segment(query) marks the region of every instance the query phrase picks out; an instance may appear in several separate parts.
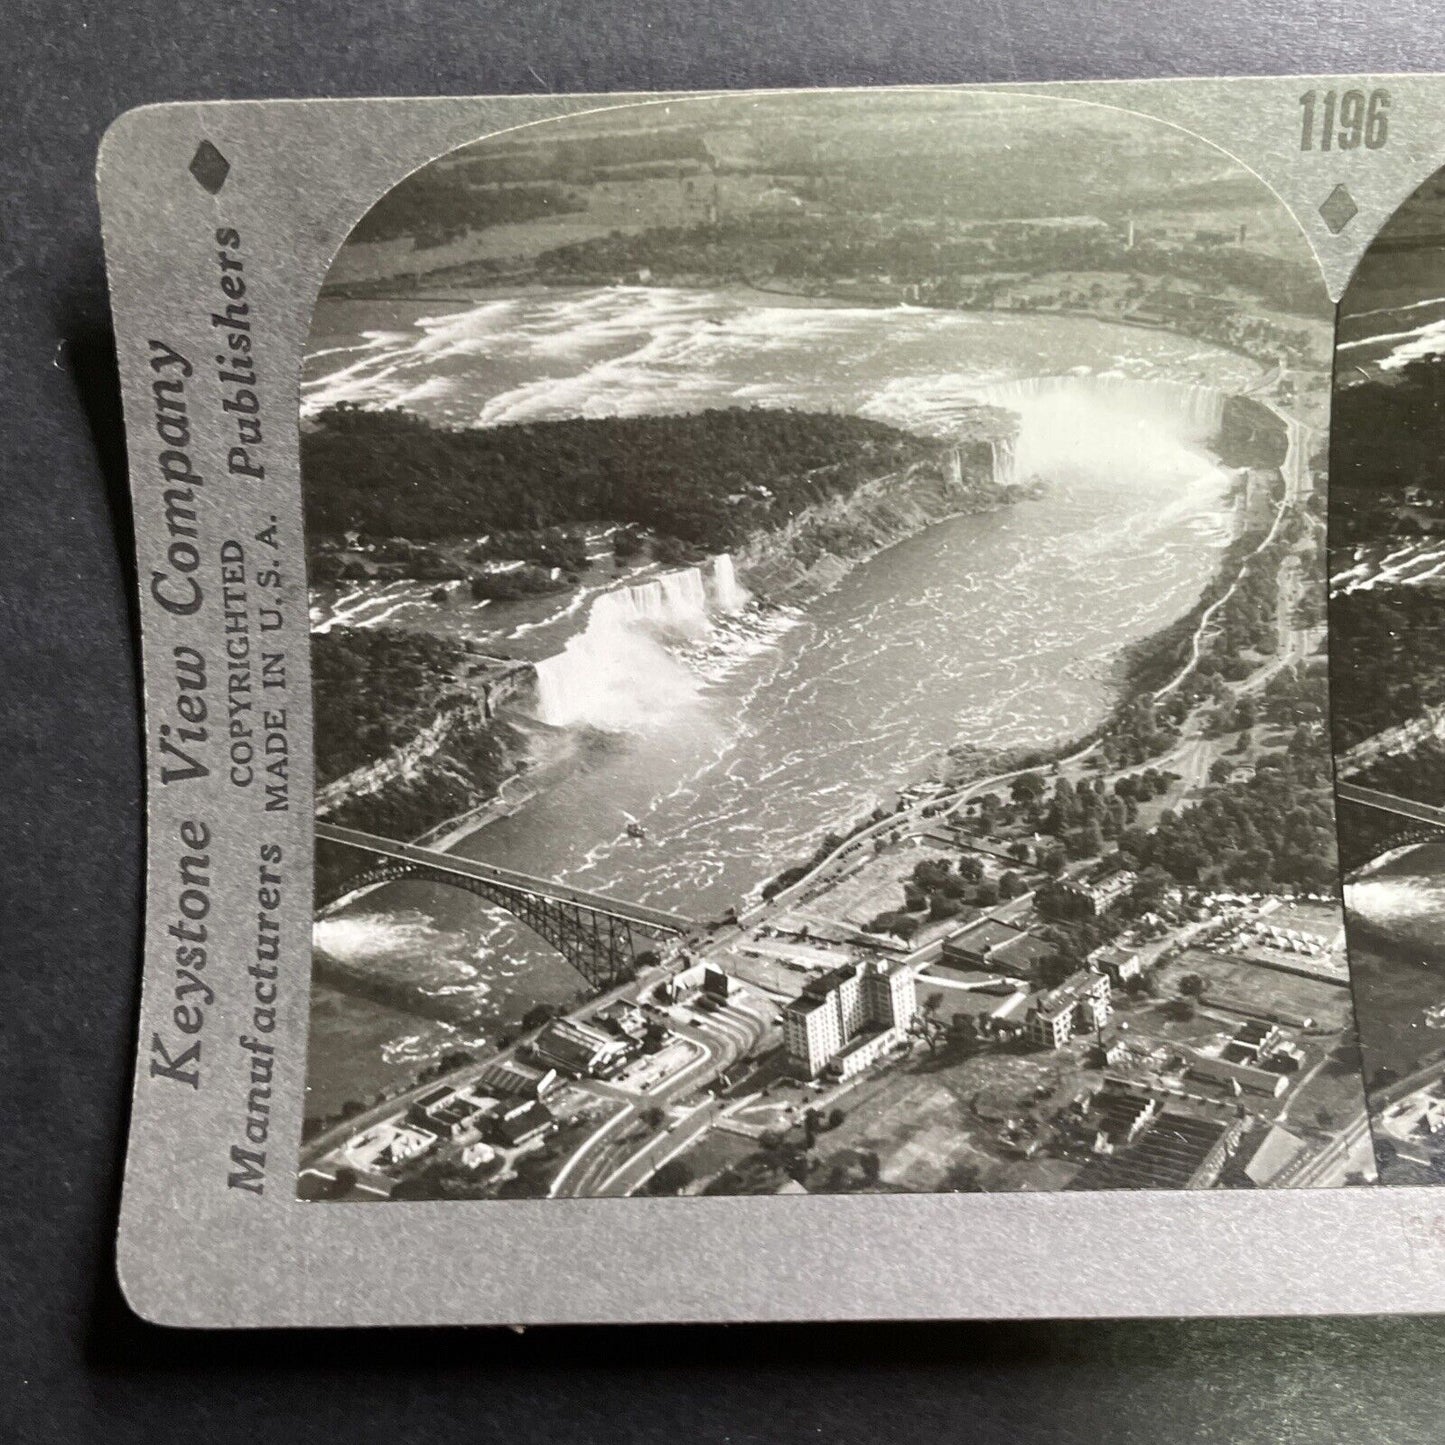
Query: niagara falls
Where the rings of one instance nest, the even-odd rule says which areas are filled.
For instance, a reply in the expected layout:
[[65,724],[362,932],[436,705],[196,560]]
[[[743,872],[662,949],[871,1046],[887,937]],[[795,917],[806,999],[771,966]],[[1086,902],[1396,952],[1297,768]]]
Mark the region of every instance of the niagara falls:
[[[1234,532],[1229,473],[1208,452],[1225,397],[1254,385],[1259,370],[1233,352],[1173,336],[1069,317],[1015,318],[829,305],[764,305],[737,293],[610,290],[515,297],[400,323],[398,307],[338,306],[352,330],[307,366],[306,405],[398,402],[447,424],[741,403],[840,407],[943,439],[968,406],[997,405],[1019,417],[1018,438],[994,457],[997,481],[1043,483],[1042,496],[990,515],[946,519],[858,564],[828,593],[802,607],[752,605],[727,554],[590,589],[503,629],[498,643],[533,659],[537,687],[527,712],[547,728],[574,738],[556,775],[539,774],[528,804],[458,841],[455,851],[665,906],[721,909],[756,890],[771,860],[805,851],[822,831],[861,814],[959,741],[984,749],[1047,743],[1084,732],[1109,710],[1119,649],[1188,611]],[[488,1037],[528,999],[568,996],[567,968],[506,914],[479,914],[463,898],[403,884],[392,889],[406,927],[361,903],[365,927],[320,926],[316,945],[364,968],[370,959],[436,986],[476,989],[475,1029],[410,1021],[391,1067],[400,1073],[446,1048]],[[355,1043],[374,1007],[336,995],[319,1015],[312,1047],[325,1053],[331,1094],[358,1085]],[[426,587],[386,591],[371,615],[402,623],[427,611]],[[495,604],[447,623],[478,636],[505,625]],[[345,603],[363,626],[369,613],[352,588]],[[646,845],[627,835],[629,819],[646,831]],[[434,932],[417,929],[419,902]],[[517,382],[534,367],[548,379]]]

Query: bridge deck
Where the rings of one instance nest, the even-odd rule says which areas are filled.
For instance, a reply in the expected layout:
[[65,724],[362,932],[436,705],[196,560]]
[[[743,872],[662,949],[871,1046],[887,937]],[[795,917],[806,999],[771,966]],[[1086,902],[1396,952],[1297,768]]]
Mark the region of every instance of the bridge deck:
[[1339,800],[1373,808],[1432,825],[1445,829],[1445,809],[1421,803],[1395,795],[1345,782],[1339,782],[1335,790]]
[[406,861],[429,869],[496,884],[551,900],[575,904],[601,914],[663,932],[681,934],[693,932],[698,926],[691,920],[654,909],[492,865],[350,829],[318,822],[315,826],[315,838],[375,855]]

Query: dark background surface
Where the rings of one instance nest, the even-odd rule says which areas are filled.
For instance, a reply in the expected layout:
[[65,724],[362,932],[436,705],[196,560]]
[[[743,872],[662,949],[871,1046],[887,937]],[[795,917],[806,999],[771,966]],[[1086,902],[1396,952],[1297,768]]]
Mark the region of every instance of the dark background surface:
[[1432,1319],[992,1325],[185,1334],[148,1327],[129,1314],[113,1283],[113,1233],[134,1030],[142,879],[142,784],[128,511],[92,173],[96,146],[107,123],[129,106],[169,99],[467,93],[1345,71],[1445,70],[1445,37],[1432,1],[1300,0],[1051,0],[683,0],[682,4],[469,0],[192,0],[8,0],[0,9],[0,530],[0,960],[4,1118],[0,1150],[0,1439],[20,1442],[237,1440],[602,1442],[1181,1441],[1437,1441],[1445,1437],[1445,1322]]

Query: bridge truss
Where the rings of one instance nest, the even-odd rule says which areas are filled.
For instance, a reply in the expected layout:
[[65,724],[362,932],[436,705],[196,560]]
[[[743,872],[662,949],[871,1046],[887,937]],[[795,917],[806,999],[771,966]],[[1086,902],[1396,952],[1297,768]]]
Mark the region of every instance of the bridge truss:
[[664,938],[683,932],[682,927],[669,927],[613,914],[585,903],[531,891],[523,886],[490,880],[406,859],[381,856],[369,867],[351,877],[315,905],[320,913],[368,886],[411,879],[459,888],[511,914],[553,947],[593,987],[601,990],[626,979],[636,968],[639,956]]
[[1378,845],[1380,854],[1418,843],[1440,841],[1445,835],[1445,809],[1341,780],[1336,786],[1336,796],[1339,803],[1366,808],[1396,818],[1401,825]]

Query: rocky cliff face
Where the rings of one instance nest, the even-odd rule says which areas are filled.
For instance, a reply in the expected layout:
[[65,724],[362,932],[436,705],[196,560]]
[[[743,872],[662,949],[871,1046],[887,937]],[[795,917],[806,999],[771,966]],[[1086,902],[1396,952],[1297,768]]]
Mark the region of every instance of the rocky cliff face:
[[[317,818],[389,837],[411,839],[480,807],[496,797],[503,784],[526,768],[534,747],[528,720],[497,709],[532,685],[533,669],[519,666],[502,687],[492,684],[470,699],[460,700],[440,713],[434,722],[403,746],[317,791]],[[322,863],[318,857],[318,895],[321,891]]]
[[848,495],[805,509],[783,526],[758,534],[733,554],[738,575],[748,590],[764,600],[799,602],[824,593],[861,560],[951,515],[992,510],[1018,499],[1026,489],[994,481],[994,448],[988,440],[963,444],[940,459],[863,484]]
[[1425,708],[1422,715],[1365,739],[1339,755],[1336,760],[1337,772],[1342,779],[1349,779],[1362,769],[1382,759],[1410,752],[1428,740],[1445,738],[1445,706]]
[[518,663],[504,677],[479,683],[471,697],[458,696],[440,711],[433,722],[400,747],[318,789],[316,797],[316,815],[325,821],[342,822],[341,811],[353,811],[359,801],[414,783],[428,771],[444,764],[445,759],[467,745],[465,741],[489,726],[498,708],[521,692],[529,691],[536,679],[532,665]]

